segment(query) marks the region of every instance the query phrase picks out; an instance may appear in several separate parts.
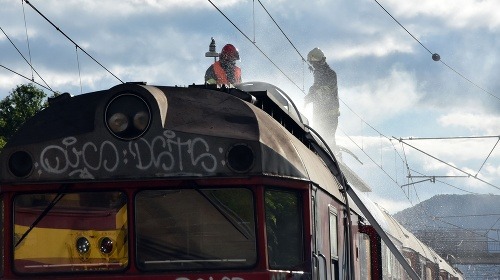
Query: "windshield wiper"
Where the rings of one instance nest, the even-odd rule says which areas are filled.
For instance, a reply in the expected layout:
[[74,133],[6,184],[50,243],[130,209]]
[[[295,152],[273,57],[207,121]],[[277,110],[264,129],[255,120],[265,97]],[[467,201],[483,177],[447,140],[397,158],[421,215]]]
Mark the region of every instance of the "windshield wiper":
[[44,210],[30,226],[17,242],[15,246],[15,248],[25,239],[32,230],[51,210],[64,196],[65,195],[64,191],[70,186],[67,184],[63,184],[59,189],[57,194],[54,198],[47,206]]
[[148,261],[144,261],[145,264],[155,264],[174,263],[193,263],[206,262],[210,263],[217,262],[245,262],[248,260],[244,259],[183,259],[179,260],[168,260]]
[[243,219],[237,215],[234,211],[225,205],[216,197],[212,194],[208,194],[204,193],[200,188],[195,190],[204,197],[229,223],[247,239],[250,239],[254,237],[250,228],[245,224]]

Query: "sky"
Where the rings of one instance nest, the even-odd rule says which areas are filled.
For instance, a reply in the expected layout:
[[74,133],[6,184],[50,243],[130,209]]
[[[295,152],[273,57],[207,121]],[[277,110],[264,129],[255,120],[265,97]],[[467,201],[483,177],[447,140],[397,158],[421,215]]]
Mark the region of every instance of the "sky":
[[[27,4],[21,1],[0,0],[0,26],[5,34],[0,33],[0,64],[43,85],[47,84],[54,90],[75,95],[110,88],[124,81],[144,81],[151,85],[175,85],[184,86],[203,83],[204,72],[214,60],[205,56],[212,37],[216,40],[218,52],[226,42],[238,47],[243,81],[262,81],[272,83],[287,92],[304,114],[310,118],[314,108],[304,105],[303,99],[314,79],[303,59],[312,48],[319,47],[325,54],[328,64],[337,72],[341,112],[336,138],[338,144],[350,150],[359,160],[344,152],[342,158],[373,190],[368,196],[392,214],[439,194],[500,194],[500,147],[495,145],[500,138],[500,80],[497,76],[500,68],[500,0],[422,0],[416,1],[374,0],[211,0],[214,5],[207,0],[95,0],[81,1],[30,0],[31,4],[77,44],[111,72],[115,77],[96,63]],[[0,67],[0,98],[7,96],[16,86],[30,81]],[[379,6],[381,5],[405,27],[407,32]],[[40,78],[18,52],[16,47],[33,66]],[[442,60],[436,62],[432,58],[432,53],[438,53]]]

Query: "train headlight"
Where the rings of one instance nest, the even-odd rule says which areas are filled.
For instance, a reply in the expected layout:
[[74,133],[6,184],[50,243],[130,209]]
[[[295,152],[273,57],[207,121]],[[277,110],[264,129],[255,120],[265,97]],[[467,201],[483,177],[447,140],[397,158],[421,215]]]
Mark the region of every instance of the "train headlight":
[[123,93],[113,98],[108,104],[105,111],[105,123],[110,132],[117,137],[124,140],[132,140],[139,137],[145,133],[151,124],[151,112],[150,108],[144,99],[137,95],[128,93]]
[[136,129],[141,130],[145,130],[147,127],[149,123],[149,115],[147,112],[143,111],[136,113],[133,120],[134,126]]
[[79,237],[76,242],[76,248],[79,254],[83,256],[87,255],[90,251],[90,244],[89,240],[85,237]]
[[114,113],[108,120],[108,125],[112,132],[117,133],[121,133],[124,131],[128,128],[129,123],[128,119],[126,115],[122,113]]
[[112,240],[108,237],[105,237],[101,239],[99,243],[99,248],[102,254],[107,255],[111,254],[113,250],[114,245]]

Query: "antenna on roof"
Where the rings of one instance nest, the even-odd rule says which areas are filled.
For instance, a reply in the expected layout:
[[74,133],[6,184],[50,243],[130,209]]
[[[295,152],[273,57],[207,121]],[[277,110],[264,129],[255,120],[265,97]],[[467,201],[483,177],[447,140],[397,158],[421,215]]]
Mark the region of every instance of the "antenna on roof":
[[212,36],[211,41],[211,42],[209,46],[209,51],[205,53],[205,57],[214,57],[214,62],[216,62],[217,58],[219,55],[220,54],[216,52],[216,46],[214,38]]

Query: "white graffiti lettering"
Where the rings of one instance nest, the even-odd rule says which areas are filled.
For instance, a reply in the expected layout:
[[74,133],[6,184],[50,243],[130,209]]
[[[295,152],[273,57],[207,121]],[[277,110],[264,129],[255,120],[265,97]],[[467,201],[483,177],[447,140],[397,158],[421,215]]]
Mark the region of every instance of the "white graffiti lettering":
[[[39,164],[35,163],[39,175],[45,172],[52,174],[66,174],[70,176],[77,176],[83,179],[95,179],[95,172],[112,174],[126,168],[131,169],[129,162],[133,162],[133,166],[140,171],[151,171],[155,174],[167,174],[194,173],[204,172],[214,172],[219,165],[215,154],[211,153],[211,148],[208,142],[200,137],[185,139],[177,136],[175,132],[166,129],[162,135],[157,136],[150,140],[142,138],[128,143],[106,141],[100,142],[91,141],[79,143],[77,137],[68,137],[63,139],[60,144],[49,145],[40,152]],[[222,148],[212,149],[222,154]],[[191,172],[191,170],[198,170],[195,172]]]
[[[136,159],[137,162],[136,167],[141,170],[146,170],[152,167],[163,169],[165,171],[170,171],[176,167],[180,172],[184,170],[183,154],[186,153],[190,155],[190,165],[197,166],[200,162],[203,169],[208,172],[212,172],[216,170],[217,166],[217,161],[215,156],[209,152],[209,145],[204,139],[200,138],[189,139],[183,142],[171,131],[165,131],[162,136],[158,136],[149,142],[143,138],[133,143],[129,142],[129,149]],[[203,149],[204,153],[197,153],[198,149]],[[176,163],[175,159],[179,160]]]

